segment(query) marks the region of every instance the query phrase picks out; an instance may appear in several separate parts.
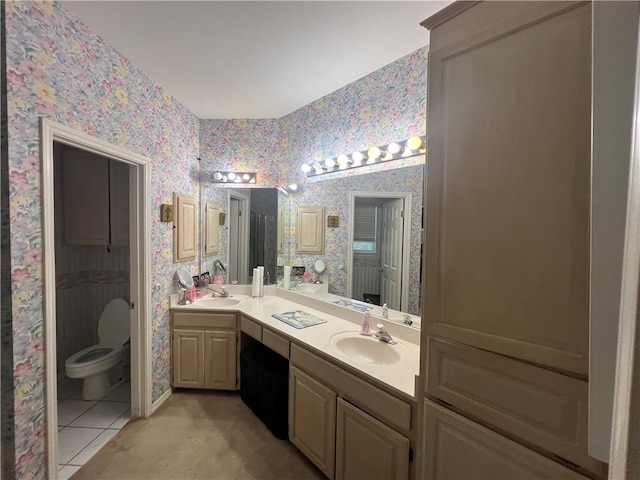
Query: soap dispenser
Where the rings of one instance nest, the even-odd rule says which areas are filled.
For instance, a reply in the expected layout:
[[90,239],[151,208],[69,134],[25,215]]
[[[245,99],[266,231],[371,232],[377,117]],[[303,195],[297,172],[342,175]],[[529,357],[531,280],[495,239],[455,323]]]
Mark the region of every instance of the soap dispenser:
[[360,334],[365,335],[370,335],[372,334],[371,327],[371,317],[369,311],[366,311],[364,314]]
[[388,319],[388,308],[387,303],[384,303],[382,307],[382,318],[387,319]]

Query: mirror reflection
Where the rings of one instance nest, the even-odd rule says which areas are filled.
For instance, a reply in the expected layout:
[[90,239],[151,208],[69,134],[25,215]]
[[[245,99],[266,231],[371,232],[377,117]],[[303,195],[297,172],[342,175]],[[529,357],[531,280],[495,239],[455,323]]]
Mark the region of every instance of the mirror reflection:
[[[288,265],[305,267],[309,271],[316,260],[321,259],[325,262],[328,281],[328,292],[339,296],[380,306],[387,303],[390,310],[420,316],[420,288],[422,233],[422,207],[424,164],[424,154],[407,160],[400,166],[368,173],[337,178],[316,177],[317,181],[305,183],[286,197],[284,252],[279,260]],[[326,232],[325,253],[321,255],[306,255],[295,253],[295,214],[297,206],[322,205],[326,207],[327,217],[338,217],[336,227],[325,223]],[[399,314],[397,320],[402,321],[403,316]]]
[[[299,276],[294,283],[297,292],[320,297],[324,293],[329,301],[340,299],[357,307],[360,302],[375,307],[371,314],[380,316],[382,304],[387,303],[390,321],[402,323],[407,313],[418,317],[421,312],[420,299],[424,154],[367,170],[364,174],[351,172],[348,176],[328,175],[310,178],[294,192],[275,188],[221,188],[217,185],[203,185],[204,196],[217,198],[223,212],[227,212],[227,221],[220,231],[220,250],[218,256],[228,268],[227,283],[251,284],[250,273],[255,266],[265,265],[265,284],[282,280],[282,269],[276,265],[299,266],[312,273],[314,264],[321,259],[325,266],[320,285],[310,285]],[[325,206],[326,217],[337,217],[337,223],[325,221],[325,253],[318,256],[295,253],[295,219],[298,206]],[[419,319],[414,319],[414,326],[419,327]],[[204,258],[205,270],[210,259]]]

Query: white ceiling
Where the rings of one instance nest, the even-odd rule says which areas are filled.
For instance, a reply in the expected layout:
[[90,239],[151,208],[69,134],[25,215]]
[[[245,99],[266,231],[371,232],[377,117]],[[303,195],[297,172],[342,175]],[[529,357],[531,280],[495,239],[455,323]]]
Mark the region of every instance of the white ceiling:
[[279,118],[356,80],[428,44],[428,31],[418,24],[451,2],[446,1],[125,1],[62,1],[64,7],[145,72],[152,81],[158,84],[200,118]]

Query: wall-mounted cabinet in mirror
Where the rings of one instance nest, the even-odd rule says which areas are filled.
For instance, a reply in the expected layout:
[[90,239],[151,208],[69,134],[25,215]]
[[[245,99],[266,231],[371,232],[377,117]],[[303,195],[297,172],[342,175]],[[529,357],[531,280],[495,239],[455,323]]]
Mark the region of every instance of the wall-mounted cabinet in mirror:
[[195,259],[197,255],[197,201],[193,196],[176,193],[174,191],[174,263]]
[[221,209],[217,204],[209,200],[204,200],[203,203],[202,219],[203,245],[203,256],[208,256],[216,254],[219,252],[220,235],[220,217]]
[[321,206],[298,206],[296,214],[295,237],[296,253],[313,254],[323,254],[325,246],[325,231],[324,227],[325,207]]

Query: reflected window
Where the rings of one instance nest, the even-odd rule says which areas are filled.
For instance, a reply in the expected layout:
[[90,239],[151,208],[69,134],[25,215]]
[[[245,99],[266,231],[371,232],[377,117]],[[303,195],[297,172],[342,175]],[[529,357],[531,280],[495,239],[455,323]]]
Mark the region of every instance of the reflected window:
[[356,198],[354,208],[355,215],[354,220],[353,249],[354,253],[378,253],[378,231],[380,208],[378,199]]

